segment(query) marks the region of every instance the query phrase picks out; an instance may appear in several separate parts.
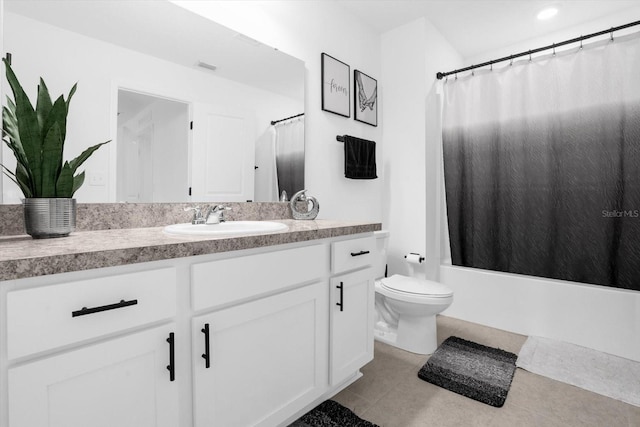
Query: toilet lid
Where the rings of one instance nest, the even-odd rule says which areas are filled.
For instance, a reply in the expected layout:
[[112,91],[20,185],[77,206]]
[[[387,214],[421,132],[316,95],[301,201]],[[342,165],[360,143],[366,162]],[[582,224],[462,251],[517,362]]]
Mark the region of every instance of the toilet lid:
[[395,275],[381,280],[382,286],[392,291],[397,292],[418,295],[427,295],[431,297],[448,297],[452,295],[453,291],[445,285],[436,282],[399,275]]

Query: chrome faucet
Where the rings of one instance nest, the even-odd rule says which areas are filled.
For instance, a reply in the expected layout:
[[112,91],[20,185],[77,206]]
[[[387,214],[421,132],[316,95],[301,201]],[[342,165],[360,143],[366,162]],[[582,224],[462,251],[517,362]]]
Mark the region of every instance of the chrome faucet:
[[200,224],[204,224],[206,223],[206,219],[202,217],[202,212],[200,206],[196,206],[194,207],[190,207],[184,208],[184,212],[193,211],[194,213],[191,223],[195,225]]
[[223,205],[216,205],[210,209],[206,216],[205,223],[208,224],[218,224],[226,221],[224,215],[224,211],[231,210],[231,208]]

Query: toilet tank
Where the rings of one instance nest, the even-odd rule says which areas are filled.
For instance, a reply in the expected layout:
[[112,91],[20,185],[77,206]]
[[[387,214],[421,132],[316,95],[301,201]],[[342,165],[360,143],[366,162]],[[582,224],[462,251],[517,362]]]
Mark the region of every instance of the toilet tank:
[[389,233],[387,230],[383,230],[379,231],[375,231],[374,236],[376,239],[376,251],[373,264],[375,278],[381,278],[385,276],[386,267],[387,263],[387,252]]

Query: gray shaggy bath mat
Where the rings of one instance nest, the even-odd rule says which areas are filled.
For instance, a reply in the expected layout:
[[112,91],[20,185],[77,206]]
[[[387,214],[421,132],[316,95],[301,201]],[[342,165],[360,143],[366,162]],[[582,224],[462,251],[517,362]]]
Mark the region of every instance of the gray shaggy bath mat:
[[332,400],[327,400],[301,417],[288,427],[378,427],[377,425],[362,419],[355,415],[352,411]]
[[516,366],[517,355],[503,350],[486,346],[452,336],[447,339],[437,349],[418,373],[418,377],[428,382],[439,386],[451,391],[492,406],[502,407],[504,403],[511,384]]

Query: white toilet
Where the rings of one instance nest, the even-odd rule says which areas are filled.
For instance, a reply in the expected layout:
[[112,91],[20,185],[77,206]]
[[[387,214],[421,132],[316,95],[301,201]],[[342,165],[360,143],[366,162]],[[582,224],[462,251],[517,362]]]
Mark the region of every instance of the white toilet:
[[377,231],[376,234],[377,250],[375,292],[375,324],[374,335],[375,339],[393,346],[418,354],[431,354],[437,349],[436,315],[450,306],[453,301],[453,290],[440,283],[396,274],[389,277],[384,277],[386,272],[386,251],[389,231]]

